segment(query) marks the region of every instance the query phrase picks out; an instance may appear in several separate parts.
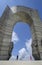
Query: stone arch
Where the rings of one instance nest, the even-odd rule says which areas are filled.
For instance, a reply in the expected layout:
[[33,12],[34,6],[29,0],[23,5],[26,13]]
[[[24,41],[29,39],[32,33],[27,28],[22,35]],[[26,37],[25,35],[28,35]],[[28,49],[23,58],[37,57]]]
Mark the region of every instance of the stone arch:
[[[2,38],[1,37],[1,41],[0,46],[1,44],[0,51],[1,49],[0,54],[0,60],[8,60],[11,55],[11,52],[13,47],[13,43],[11,41],[12,30],[14,25],[19,21],[22,21],[30,25],[32,34],[33,44],[32,42],[33,51],[33,55],[39,56],[38,57],[39,60],[40,58],[40,57],[38,45],[37,36],[35,29],[34,20],[35,17],[36,20],[35,14],[36,10],[34,13],[34,10],[24,7],[20,6],[16,6],[18,7],[13,7],[17,9],[14,11],[17,11],[13,13],[9,7],[7,7],[5,12],[4,13],[3,17],[1,17],[1,24],[3,24],[1,27],[1,32],[3,33],[0,33]],[[32,12],[33,15],[31,15]],[[5,16],[6,16],[6,17],[5,18]],[[33,17],[34,15],[34,18]],[[3,21],[3,22],[2,23],[2,21]],[[3,35],[3,36],[2,37],[2,35]],[[34,45],[34,43],[35,43],[35,44]]]

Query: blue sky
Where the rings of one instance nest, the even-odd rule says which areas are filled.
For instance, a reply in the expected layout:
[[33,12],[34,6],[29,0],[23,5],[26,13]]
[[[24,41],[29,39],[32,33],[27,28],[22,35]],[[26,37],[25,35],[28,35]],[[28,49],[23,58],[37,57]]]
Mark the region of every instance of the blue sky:
[[[31,34],[30,30],[31,32],[29,25],[25,24],[27,23],[20,23],[22,22],[18,23],[15,25],[14,29],[13,29],[16,34],[15,33],[16,36],[14,37],[17,37],[17,42],[14,43],[16,43],[13,49],[12,54],[13,55],[17,55],[19,50],[19,49],[23,48],[27,48],[26,47],[24,44],[27,42],[25,41],[31,38]],[[41,19],[42,21],[42,0],[0,0],[0,17],[1,17],[5,9],[5,8],[7,5],[10,6],[10,7],[19,5],[29,7],[35,9],[37,9]]]
[[14,32],[18,34],[17,35],[19,36],[14,35],[13,39],[15,36],[17,37],[14,39],[18,38],[16,39],[20,39],[16,41],[18,42],[15,42],[14,48],[12,52],[12,55],[17,55],[19,50],[22,48],[25,48],[25,42],[32,37],[31,32],[30,26],[28,24],[20,22],[21,23],[18,22],[14,27]]

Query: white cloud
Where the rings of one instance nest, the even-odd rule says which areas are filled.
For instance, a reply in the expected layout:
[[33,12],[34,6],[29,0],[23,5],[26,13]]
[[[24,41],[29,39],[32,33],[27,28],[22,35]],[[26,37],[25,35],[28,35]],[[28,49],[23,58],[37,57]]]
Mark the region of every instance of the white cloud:
[[27,40],[25,44],[26,44],[26,47],[30,47],[32,43],[32,39],[28,39],[30,40]]
[[[32,55],[32,49],[31,45],[32,43],[32,39],[30,39],[25,42],[26,48],[22,48],[17,52],[19,52],[18,56],[18,60],[31,60],[30,57],[30,55],[33,61],[34,59]],[[16,57],[15,56],[11,56],[10,60],[16,60]],[[16,40],[17,40],[17,39],[16,38]],[[18,40],[19,40],[19,39],[18,38]]]
[[16,56],[11,56],[9,60],[16,60]]
[[[32,60],[34,60],[33,56],[29,54],[28,50],[27,52],[25,48],[23,48],[19,50],[19,60],[29,60],[27,61]],[[31,57],[33,59],[30,59],[30,55]]]
[[[32,39],[30,39],[25,42],[26,48],[23,48],[19,50],[19,60],[34,60],[33,56],[32,55],[32,49],[31,45],[32,43]],[[31,56],[32,59],[30,59]]]
[[11,40],[14,44],[18,41],[19,41],[18,35],[13,31],[12,34],[12,39]]
[[32,49],[31,45],[32,43],[32,39],[30,39],[25,42],[26,48],[28,51],[28,53],[32,55]]
[[19,59],[21,59],[25,56],[26,52],[26,50],[27,49],[23,48],[19,50]]

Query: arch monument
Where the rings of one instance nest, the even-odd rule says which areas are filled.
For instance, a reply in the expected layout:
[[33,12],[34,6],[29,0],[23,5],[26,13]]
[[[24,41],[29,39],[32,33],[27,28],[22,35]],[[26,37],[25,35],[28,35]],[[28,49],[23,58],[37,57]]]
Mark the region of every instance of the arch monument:
[[[11,53],[13,46],[13,42],[12,44],[11,39],[13,28],[13,26],[19,21],[25,22],[26,23],[30,25],[32,36],[32,41],[33,39],[32,44],[32,49],[33,55],[36,60],[42,60],[42,23],[38,14],[38,11],[31,8],[26,7],[22,6],[15,6],[11,8],[10,9],[8,5],[5,9],[4,13],[3,14],[0,18],[0,60],[7,60],[11,57]],[[20,34],[21,34],[21,33],[20,32]]]

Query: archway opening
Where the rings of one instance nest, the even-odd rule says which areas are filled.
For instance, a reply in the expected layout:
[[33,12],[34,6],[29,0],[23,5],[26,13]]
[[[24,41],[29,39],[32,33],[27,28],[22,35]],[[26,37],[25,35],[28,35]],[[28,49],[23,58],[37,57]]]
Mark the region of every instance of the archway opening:
[[[32,45],[31,47],[32,43],[32,35],[31,30],[29,24],[19,21],[17,24],[16,22],[16,24],[13,28],[12,36],[13,48],[11,55],[11,58],[10,59],[14,58],[12,59],[16,60],[30,60],[30,56],[32,56]],[[32,59],[34,60],[33,56]]]

